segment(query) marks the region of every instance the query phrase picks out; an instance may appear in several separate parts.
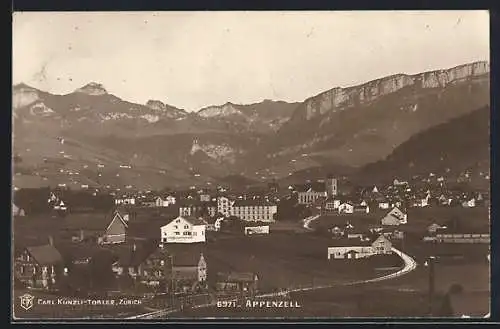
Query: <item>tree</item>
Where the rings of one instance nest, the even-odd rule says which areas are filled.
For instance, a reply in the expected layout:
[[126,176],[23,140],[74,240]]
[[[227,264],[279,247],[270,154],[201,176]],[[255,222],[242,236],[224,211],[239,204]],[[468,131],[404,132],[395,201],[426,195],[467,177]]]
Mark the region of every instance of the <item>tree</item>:
[[441,305],[439,310],[438,311],[437,315],[440,316],[446,317],[450,317],[455,315],[451,301],[452,296],[454,296],[459,295],[463,293],[463,286],[459,284],[453,284],[448,290],[444,297]]

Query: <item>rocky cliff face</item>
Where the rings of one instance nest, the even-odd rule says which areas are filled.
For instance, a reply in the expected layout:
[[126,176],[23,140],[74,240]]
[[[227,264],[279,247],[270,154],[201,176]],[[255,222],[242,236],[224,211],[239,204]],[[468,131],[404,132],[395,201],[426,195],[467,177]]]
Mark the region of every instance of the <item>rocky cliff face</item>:
[[26,106],[32,104],[37,101],[41,97],[39,95],[39,91],[35,89],[24,84],[20,84],[13,87],[13,95],[12,104],[14,109]]
[[294,117],[300,116],[308,120],[331,111],[337,111],[363,104],[376,100],[381,97],[395,92],[406,87],[413,86],[424,89],[429,88],[443,88],[450,84],[461,82],[467,79],[483,75],[489,73],[490,67],[489,62],[477,62],[469,64],[463,65],[446,70],[442,70],[422,73],[415,75],[411,75],[399,74],[372,81],[358,86],[346,88],[335,88],[308,99],[304,103],[294,114]]
[[93,96],[105,95],[107,94],[107,90],[105,89],[103,85],[95,82],[92,82],[74,91],[78,93],[82,93]]
[[196,113],[202,117],[225,117],[231,115],[239,115],[243,114],[231,103],[227,103],[221,106],[212,106],[202,109]]
[[163,111],[166,109],[166,105],[162,102],[158,100],[148,100],[146,104],[146,106],[153,110],[159,111]]
[[[156,112],[160,115],[168,118],[172,118],[177,119],[183,117],[184,117],[188,114],[183,110],[179,109],[164,103],[158,100],[150,100],[146,102],[146,107]],[[151,123],[157,122],[159,119],[158,115],[153,115],[158,118],[157,119],[151,120],[151,118],[146,120]]]

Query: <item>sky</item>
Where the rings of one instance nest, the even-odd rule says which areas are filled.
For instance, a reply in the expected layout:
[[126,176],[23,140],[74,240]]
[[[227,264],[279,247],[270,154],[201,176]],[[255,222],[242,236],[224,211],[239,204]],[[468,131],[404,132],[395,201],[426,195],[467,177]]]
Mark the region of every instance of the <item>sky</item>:
[[410,12],[396,11],[296,12],[204,12],[18,12],[13,14],[13,84],[24,83],[55,94],[67,94],[90,82],[102,83],[108,92],[126,100],[143,104],[152,99],[191,111],[207,106],[227,103],[245,104],[259,102],[265,99],[292,101],[301,101],[334,87],[348,87],[396,73],[414,74],[430,70],[449,68],[466,63],[489,59],[489,15],[487,11],[430,11]]

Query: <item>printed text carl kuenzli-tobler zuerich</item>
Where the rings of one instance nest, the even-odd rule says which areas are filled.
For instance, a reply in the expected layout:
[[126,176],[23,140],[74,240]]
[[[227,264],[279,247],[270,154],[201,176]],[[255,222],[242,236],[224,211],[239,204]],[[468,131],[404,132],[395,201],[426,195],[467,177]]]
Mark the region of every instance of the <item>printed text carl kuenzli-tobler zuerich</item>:
[[69,305],[73,306],[84,305],[101,305],[105,306],[126,305],[139,305],[143,302],[139,299],[130,299],[126,298],[110,299],[70,299],[66,298],[48,299],[38,298],[37,303],[39,305]]

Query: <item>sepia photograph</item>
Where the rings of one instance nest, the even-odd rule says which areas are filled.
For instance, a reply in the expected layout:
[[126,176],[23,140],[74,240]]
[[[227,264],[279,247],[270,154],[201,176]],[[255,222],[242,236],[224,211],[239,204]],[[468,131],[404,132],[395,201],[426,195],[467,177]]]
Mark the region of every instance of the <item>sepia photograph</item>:
[[254,11],[14,12],[12,18],[12,124],[11,265],[12,319],[32,321],[115,320],[119,321],[210,319],[341,319],[490,318],[490,16],[487,10],[430,10],[426,11]]

